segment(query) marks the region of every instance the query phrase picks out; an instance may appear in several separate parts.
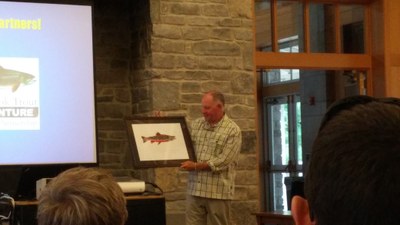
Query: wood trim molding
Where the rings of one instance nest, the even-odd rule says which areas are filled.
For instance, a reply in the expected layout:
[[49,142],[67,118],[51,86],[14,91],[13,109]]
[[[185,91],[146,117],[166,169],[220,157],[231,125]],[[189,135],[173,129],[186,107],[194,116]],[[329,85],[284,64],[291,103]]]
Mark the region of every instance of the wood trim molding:
[[290,94],[300,93],[300,83],[298,82],[293,82],[291,83],[287,83],[283,84],[266,86],[262,88],[262,95],[265,96],[280,96]]
[[265,68],[288,69],[315,69],[334,70],[357,69],[370,69],[372,65],[371,61],[371,56],[366,54],[347,54],[325,53],[284,53],[264,52],[256,51],[255,56],[255,63],[257,66],[257,68]]
[[367,5],[365,4],[369,4],[374,0],[309,0],[310,2],[315,3],[321,3],[338,4],[362,4]]

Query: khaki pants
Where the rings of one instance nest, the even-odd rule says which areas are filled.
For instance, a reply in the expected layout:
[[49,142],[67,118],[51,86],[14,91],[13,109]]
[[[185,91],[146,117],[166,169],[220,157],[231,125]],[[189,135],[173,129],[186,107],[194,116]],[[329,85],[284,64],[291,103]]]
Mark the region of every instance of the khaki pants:
[[187,195],[187,202],[186,221],[186,225],[229,225],[230,214],[230,210],[231,200],[225,200],[205,198]]

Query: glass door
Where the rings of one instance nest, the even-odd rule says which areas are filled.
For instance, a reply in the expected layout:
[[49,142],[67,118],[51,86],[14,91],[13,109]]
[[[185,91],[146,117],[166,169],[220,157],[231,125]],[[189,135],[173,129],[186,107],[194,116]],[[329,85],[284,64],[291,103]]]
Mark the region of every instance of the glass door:
[[267,196],[271,201],[265,201],[271,204],[268,208],[275,211],[284,210],[289,210],[289,205],[287,187],[285,184],[285,178],[290,177],[302,176],[302,171],[303,161],[302,157],[301,128],[301,105],[299,95],[289,95],[277,97],[267,97],[264,99],[265,119],[264,129],[267,136],[267,143],[263,144],[269,148],[264,150],[267,157],[266,168],[267,168],[265,181],[269,183],[269,192]]

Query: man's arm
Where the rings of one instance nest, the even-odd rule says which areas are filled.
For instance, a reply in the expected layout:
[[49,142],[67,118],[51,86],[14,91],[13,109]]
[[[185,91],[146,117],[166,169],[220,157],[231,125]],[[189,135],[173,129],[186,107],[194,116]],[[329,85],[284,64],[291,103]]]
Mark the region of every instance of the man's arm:
[[188,171],[192,171],[211,170],[211,169],[208,164],[209,163],[201,162],[186,161],[182,163],[181,164],[180,168],[181,168]]

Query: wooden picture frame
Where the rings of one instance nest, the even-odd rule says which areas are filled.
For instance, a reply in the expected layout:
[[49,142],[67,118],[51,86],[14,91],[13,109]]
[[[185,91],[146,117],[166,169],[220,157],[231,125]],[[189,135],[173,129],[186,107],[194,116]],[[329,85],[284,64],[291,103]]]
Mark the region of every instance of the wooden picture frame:
[[179,167],[182,162],[189,160],[196,161],[190,134],[184,117],[180,117],[133,117],[125,119],[128,132],[128,137],[133,159],[134,168],[176,167]]

